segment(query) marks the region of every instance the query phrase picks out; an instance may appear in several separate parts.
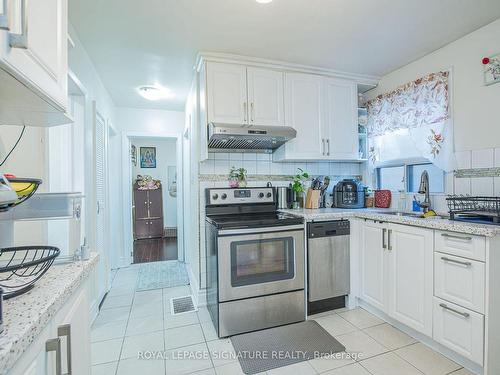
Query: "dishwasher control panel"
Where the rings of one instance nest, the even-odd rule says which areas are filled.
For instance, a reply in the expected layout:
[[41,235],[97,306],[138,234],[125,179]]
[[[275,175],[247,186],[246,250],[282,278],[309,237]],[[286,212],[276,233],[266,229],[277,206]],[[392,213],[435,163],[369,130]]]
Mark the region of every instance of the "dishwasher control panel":
[[308,238],[312,239],[317,238],[348,235],[350,234],[350,224],[348,220],[338,220],[334,221],[318,222],[308,223]]

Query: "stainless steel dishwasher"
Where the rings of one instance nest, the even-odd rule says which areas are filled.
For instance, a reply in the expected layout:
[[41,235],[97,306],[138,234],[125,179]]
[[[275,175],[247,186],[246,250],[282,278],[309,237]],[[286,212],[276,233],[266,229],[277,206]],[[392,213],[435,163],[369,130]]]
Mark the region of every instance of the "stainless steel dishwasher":
[[345,306],[345,296],[349,294],[350,290],[350,242],[349,238],[350,232],[350,224],[348,220],[336,220],[338,221],[315,222],[308,224],[308,315],[343,307]]

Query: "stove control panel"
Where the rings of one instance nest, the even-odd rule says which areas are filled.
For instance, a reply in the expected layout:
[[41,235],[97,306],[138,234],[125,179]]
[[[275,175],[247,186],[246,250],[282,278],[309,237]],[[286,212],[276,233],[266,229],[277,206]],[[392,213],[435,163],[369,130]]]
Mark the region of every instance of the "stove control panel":
[[272,187],[264,187],[260,188],[238,188],[234,189],[228,188],[212,188],[206,189],[206,199],[207,205],[231,205],[259,203],[274,203],[275,201],[274,191]]

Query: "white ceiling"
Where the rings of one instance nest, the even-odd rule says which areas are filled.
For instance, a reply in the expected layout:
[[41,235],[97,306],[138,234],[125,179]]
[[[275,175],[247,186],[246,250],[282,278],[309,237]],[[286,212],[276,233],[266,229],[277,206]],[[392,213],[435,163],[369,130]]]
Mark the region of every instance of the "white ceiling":
[[[70,0],[70,19],[117,106],[182,110],[191,82],[197,51],[225,52],[317,66],[356,73],[383,75],[451,42],[500,17],[500,1],[496,0],[275,0],[266,6],[252,0]],[[176,98],[157,102],[150,102],[140,98],[135,89],[138,85],[158,83],[173,90]]]

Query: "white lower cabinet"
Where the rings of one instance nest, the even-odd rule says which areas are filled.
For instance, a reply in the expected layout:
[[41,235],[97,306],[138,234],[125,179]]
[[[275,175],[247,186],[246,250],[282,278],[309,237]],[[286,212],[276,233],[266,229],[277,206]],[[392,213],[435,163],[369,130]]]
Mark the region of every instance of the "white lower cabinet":
[[392,224],[388,226],[387,237],[388,280],[389,302],[389,309],[388,314],[395,319],[412,328],[428,336],[432,336],[432,306],[433,284],[433,230]]
[[432,319],[433,273],[432,268],[433,258],[433,230],[383,223],[370,222],[364,224],[362,234],[362,244],[360,253],[361,263],[361,279],[360,298],[397,320],[421,333],[432,336]]
[[484,316],[480,314],[449,302],[438,298],[434,298],[434,309],[433,314],[434,318],[433,339],[463,356],[468,359],[482,366],[483,365],[484,345]]
[[434,253],[434,264],[435,296],[480,313],[484,313],[485,301],[485,263],[455,256],[438,252]]
[[46,326],[44,330],[31,345],[10,371],[8,375],[53,375],[60,374],[83,375],[90,375],[91,370],[90,347],[90,323],[89,288],[87,279],[86,281]]
[[364,300],[380,310],[386,312],[387,303],[386,302],[386,280],[385,249],[385,236],[387,229],[380,223],[370,221],[363,224],[361,233],[360,266],[360,297]]

